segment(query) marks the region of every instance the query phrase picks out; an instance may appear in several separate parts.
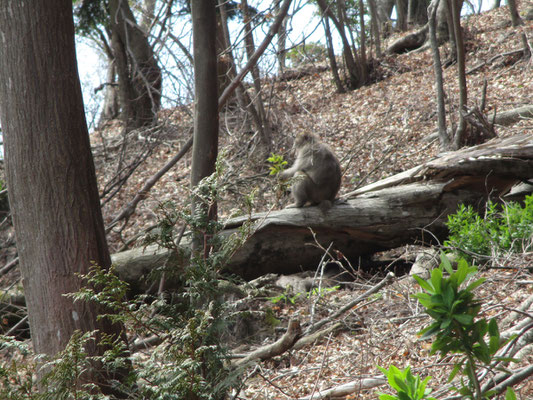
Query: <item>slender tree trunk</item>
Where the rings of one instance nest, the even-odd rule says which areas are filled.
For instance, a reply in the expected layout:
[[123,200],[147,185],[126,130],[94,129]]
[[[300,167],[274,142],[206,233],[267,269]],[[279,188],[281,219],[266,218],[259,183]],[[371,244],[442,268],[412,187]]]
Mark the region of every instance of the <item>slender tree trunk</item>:
[[328,16],[323,16],[322,20],[324,24],[326,40],[326,44],[328,56],[330,62],[332,73],[337,90],[338,93],[345,93],[346,91],[339,76],[338,67],[335,56],[334,51],[331,34]]
[[429,28],[429,37],[433,55],[433,61],[434,67],[437,98],[437,104],[438,126],[440,145],[440,150],[448,150],[450,146],[450,140],[447,132],[446,125],[444,94],[443,83],[442,68],[436,30],[436,18],[439,0],[433,0],[428,8]]
[[[212,174],[215,170],[216,160],[218,152],[218,95],[216,37],[216,0],[191,0],[191,7],[193,30],[193,46],[195,94],[194,133],[191,174],[191,187],[194,189],[202,179]],[[192,211],[195,216],[210,219],[216,219],[216,204],[208,205],[204,204],[198,199],[193,199]],[[193,242],[193,251],[197,252],[204,248],[204,238],[197,235]]]
[[366,49],[366,38],[364,16],[364,7],[363,0],[359,0],[359,15],[360,19],[359,23],[360,27],[360,58],[361,74],[361,78],[362,84],[366,84],[369,80],[367,64]]
[[102,109],[97,126],[100,128],[104,126],[109,120],[117,118],[120,112],[119,106],[118,91],[118,84],[116,81],[116,68],[115,64],[113,60],[111,60],[108,65],[107,70],[107,75],[104,89],[104,99]]
[[277,33],[281,24],[287,13],[291,3],[291,0],[283,0],[279,13],[275,17],[274,21],[271,25],[265,37],[252,56],[236,77],[220,96],[218,100],[219,110],[222,108],[235,89],[239,86],[243,79],[264,52],[269,44],[270,44],[273,38]]
[[376,52],[376,58],[382,58],[381,39],[381,35],[379,27],[379,23],[376,3],[375,0],[368,0],[369,7],[371,16],[371,21],[372,35],[374,40]]
[[341,38],[343,45],[343,53],[349,77],[349,85],[351,89],[355,89],[361,86],[360,67],[356,62],[345,33],[345,26],[341,24],[329,7],[325,0],[316,0],[323,16],[329,17],[334,24]]
[[443,2],[445,6],[445,10],[444,10],[447,22],[446,26],[448,34],[447,38],[448,38],[450,42],[451,54],[449,64],[454,63],[457,59],[457,48],[456,36],[454,28],[452,2],[456,0],[444,0]]
[[450,0],[454,34],[457,51],[457,72],[460,95],[459,102],[459,120],[454,139],[454,144],[456,149],[462,146],[463,144],[466,127],[466,122],[463,116],[463,112],[466,111],[467,99],[467,90],[465,66],[465,53],[462,29],[460,22],[460,4],[463,3],[459,0]]
[[[224,33],[224,26],[222,26],[228,22],[222,17],[222,9],[225,13],[225,7],[228,1],[223,0],[217,14],[216,44],[217,58],[218,91],[218,93],[222,93],[231,82],[231,73],[232,65],[230,56],[228,55],[230,43],[226,41],[226,37]],[[228,100],[229,105],[235,104],[235,96]]]
[[[58,0],[18,0],[0,3],[0,78],[0,114],[5,142],[5,155],[9,196],[15,229],[32,339],[36,353],[54,355],[63,349],[76,329],[85,332],[96,330],[117,339],[125,340],[122,326],[98,317],[106,311],[96,304],[73,301],[63,295],[78,291],[83,283],[76,274],[87,273],[92,262],[108,269],[111,262],[106,241],[77,68],[74,39],[74,28],[71,2]],[[111,393],[110,378],[122,379],[124,371],[104,371],[88,370],[83,378],[100,386],[104,392]],[[87,350],[90,356],[102,355],[106,347],[89,342]]]
[[[277,54],[279,73],[282,74],[286,68],[286,49],[287,29],[287,25],[289,17],[285,16],[280,26],[278,33],[278,40],[277,42],[278,46],[277,50]],[[275,14],[278,14],[280,12],[281,0],[276,0],[274,6]]]
[[[516,2],[516,0],[507,0],[508,4],[512,22],[513,28],[525,24],[519,14]],[[527,37],[525,31],[521,31],[520,34],[523,45],[524,50],[524,57],[527,58],[531,56],[531,52]]]
[[[266,112],[262,98],[261,81],[258,67],[256,63],[251,70],[255,92],[255,100],[256,108],[263,123],[263,129],[260,131],[264,134],[261,139],[267,150],[270,150],[272,146],[272,135],[267,113]],[[244,27],[247,58],[250,60],[255,52],[255,46],[253,36],[253,30],[251,24],[251,17],[249,11],[247,0],[241,0],[241,5],[243,16]]]
[[408,0],[407,11],[407,24],[412,26],[414,23],[414,16],[415,0]]
[[[223,0],[218,0],[218,7],[220,14],[221,26],[225,44],[225,55],[229,60],[230,68],[228,72],[230,81],[233,81],[237,75],[235,62],[232,49],[231,48],[231,43],[229,31],[227,23],[227,14],[224,5],[227,1]],[[236,96],[240,106],[248,111],[257,130],[263,138],[264,135],[263,131],[263,123],[253,103],[241,83],[236,89]]]

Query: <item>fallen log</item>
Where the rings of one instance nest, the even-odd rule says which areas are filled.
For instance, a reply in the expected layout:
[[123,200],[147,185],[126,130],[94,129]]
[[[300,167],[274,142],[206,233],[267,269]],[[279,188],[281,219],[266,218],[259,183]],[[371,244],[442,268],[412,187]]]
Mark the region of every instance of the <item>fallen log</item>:
[[[503,139],[494,139],[481,145],[443,154],[438,158],[399,174],[364,187],[343,196],[346,202],[334,206],[324,215],[318,207],[290,209],[254,214],[251,218],[255,231],[231,260],[226,270],[247,279],[252,279],[270,272],[287,274],[317,267],[324,252],[315,243],[315,239],[326,248],[332,243],[333,253],[355,261],[359,257],[414,242],[430,242],[445,238],[447,216],[455,211],[460,203],[483,207],[488,196],[502,196],[516,184],[533,178],[533,135],[525,134]],[[114,255],[113,259],[120,277],[130,282],[139,279],[140,275],[168,262],[168,253],[152,246],[144,250],[136,249]],[[250,218],[238,218],[227,221],[222,234],[229,235],[237,231]]]

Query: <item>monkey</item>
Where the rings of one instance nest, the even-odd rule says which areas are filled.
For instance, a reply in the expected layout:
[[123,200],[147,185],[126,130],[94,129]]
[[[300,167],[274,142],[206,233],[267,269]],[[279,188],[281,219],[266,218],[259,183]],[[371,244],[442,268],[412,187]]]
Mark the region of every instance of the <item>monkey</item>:
[[341,185],[341,170],[339,161],[329,146],[321,142],[316,134],[308,133],[303,133],[296,137],[293,148],[296,150],[296,159],[293,165],[288,169],[281,173],[281,178],[289,178],[295,176],[294,182],[292,186],[292,196],[295,202],[285,208],[300,208],[304,206],[308,203],[319,206],[323,213],[331,208]]

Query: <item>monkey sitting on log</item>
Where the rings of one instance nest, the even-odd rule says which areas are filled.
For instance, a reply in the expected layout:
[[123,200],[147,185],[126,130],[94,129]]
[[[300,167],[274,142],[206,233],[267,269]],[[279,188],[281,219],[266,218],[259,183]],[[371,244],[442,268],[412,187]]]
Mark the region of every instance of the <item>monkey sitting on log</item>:
[[292,167],[280,173],[282,178],[296,177],[292,186],[292,195],[295,202],[286,208],[298,207],[299,209],[309,203],[312,205],[318,205],[324,213],[331,208],[341,185],[341,170],[339,161],[329,146],[321,142],[317,136],[311,133],[304,133],[297,136],[293,146],[296,152],[296,159]]

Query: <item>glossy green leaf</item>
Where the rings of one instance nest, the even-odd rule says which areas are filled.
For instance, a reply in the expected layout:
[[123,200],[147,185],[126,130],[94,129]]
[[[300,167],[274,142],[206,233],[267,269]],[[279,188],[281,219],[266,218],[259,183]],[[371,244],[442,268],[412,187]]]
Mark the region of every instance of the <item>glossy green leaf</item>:
[[457,314],[452,317],[460,323],[466,325],[471,325],[473,322],[473,318],[471,315],[465,314]]
[[434,292],[433,288],[427,281],[416,275],[413,275],[414,278],[422,288],[428,292],[432,293]]
[[485,282],[486,278],[481,278],[477,280],[468,285],[465,289],[465,291],[469,291],[468,292],[472,291],[476,288],[480,286],[481,284]]
[[514,391],[511,387],[507,387],[507,389],[505,395],[505,400],[517,400],[517,399],[516,395]]
[[449,260],[447,256],[443,253],[440,254],[441,263],[440,265],[445,268],[445,269],[450,275],[453,274],[453,269]]

